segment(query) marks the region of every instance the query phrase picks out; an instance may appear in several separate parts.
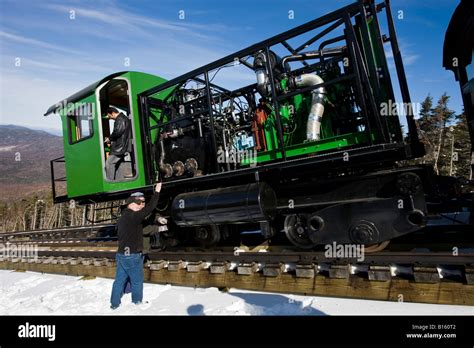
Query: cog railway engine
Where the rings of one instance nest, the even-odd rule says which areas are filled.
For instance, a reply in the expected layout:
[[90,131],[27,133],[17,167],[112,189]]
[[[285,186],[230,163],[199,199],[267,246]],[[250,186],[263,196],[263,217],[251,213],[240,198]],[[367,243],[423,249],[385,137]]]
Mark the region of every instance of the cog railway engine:
[[[59,202],[73,199],[83,204],[121,199],[136,190],[151,192],[153,183],[160,179],[164,183],[159,210],[169,220],[167,232],[161,234],[160,243],[180,244],[189,234],[207,248],[244,231],[259,230],[264,239],[277,238],[284,233],[290,242],[303,249],[331,242],[374,245],[424,228],[431,198],[439,195],[433,170],[427,166],[400,167],[397,162],[424,155],[424,149],[418,138],[403,66],[388,2],[360,1],[168,81],[155,76],[134,72],[122,72],[107,77],[50,108],[47,113],[59,113],[62,117],[65,142],[65,158],[52,161],[55,201]],[[103,116],[107,105],[118,106],[131,119],[133,146],[126,161],[128,173],[122,180],[106,180],[104,166],[108,151],[103,141],[113,127]],[[384,49],[392,51],[402,101],[397,104]],[[59,196],[54,167],[64,160],[68,190]],[[397,113],[392,105],[401,105]]]

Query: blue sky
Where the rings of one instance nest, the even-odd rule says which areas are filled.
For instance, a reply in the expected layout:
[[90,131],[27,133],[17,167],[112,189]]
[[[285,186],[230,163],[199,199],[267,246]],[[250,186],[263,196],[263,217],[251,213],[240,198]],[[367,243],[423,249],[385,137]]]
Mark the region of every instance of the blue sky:
[[[264,39],[277,34],[353,2],[353,0],[297,0],[227,1],[155,0],[123,1],[105,0],[83,1],[54,1],[0,0],[0,123],[47,128],[60,128],[59,119],[42,117],[48,107],[93,82],[115,71],[130,70],[149,72],[167,78],[172,78]],[[421,102],[429,92],[435,100],[445,91],[452,97],[450,105],[457,113],[462,112],[462,103],[458,86],[452,73],[442,68],[442,50],[445,31],[458,0],[392,0],[392,8],[413,102]],[[251,83],[248,75],[230,74],[231,84]],[[396,72],[390,59],[392,79]],[[289,11],[293,11],[294,19],[289,19]]]

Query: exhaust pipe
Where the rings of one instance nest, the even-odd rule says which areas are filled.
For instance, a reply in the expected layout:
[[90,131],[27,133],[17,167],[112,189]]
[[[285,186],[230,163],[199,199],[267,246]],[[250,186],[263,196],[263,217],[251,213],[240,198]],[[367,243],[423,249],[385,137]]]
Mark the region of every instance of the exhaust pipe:
[[[326,92],[324,87],[320,87],[312,91],[312,104],[310,113],[308,117],[307,126],[307,141],[311,141],[320,140],[321,134],[321,124],[322,118],[324,111],[324,96]],[[312,86],[324,83],[323,79],[319,76],[315,74],[303,74],[294,78],[294,83],[296,87],[305,87]]]
[[268,94],[268,76],[265,69],[264,68],[260,68],[255,71],[257,80],[257,91],[263,96],[267,96]]
[[160,137],[160,150],[161,150],[159,162],[159,168],[164,177],[167,178],[171,177],[173,174],[173,169],[171,165],[167,163],[163,162],[165,161],[165,155],[164,142],[162,137]]

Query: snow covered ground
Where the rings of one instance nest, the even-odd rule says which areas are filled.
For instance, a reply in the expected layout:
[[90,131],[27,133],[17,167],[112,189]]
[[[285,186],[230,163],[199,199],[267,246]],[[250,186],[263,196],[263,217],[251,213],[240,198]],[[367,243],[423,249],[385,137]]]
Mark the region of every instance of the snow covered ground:
[[0,270],[0,315],[108,315],[112,314],[123,315],[381,315],[474,315],[474,307],[466,306],[436,305],[332,298],[264,293],[233,289],[228,292],[220,292],[217,288],[197,289],[167,285],[144,284],[144,303],[138,306],[131,303],[131,294],[124,295],[121,307],[113,312],[109,307],[109,299],[113,280],[101,278],[85,280],[75,277],[29,272],[19,272]]

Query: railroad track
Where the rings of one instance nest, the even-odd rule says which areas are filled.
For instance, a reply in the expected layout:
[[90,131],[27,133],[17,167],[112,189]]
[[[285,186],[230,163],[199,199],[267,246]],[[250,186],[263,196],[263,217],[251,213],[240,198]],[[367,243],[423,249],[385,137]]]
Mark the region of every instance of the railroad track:
[[92,241],[93,238],[102,238],[97,235],[99,234],[108,232],[114,230],[115,226],[114,224],[95,224],[97,225],[83,226],[75,226],[52,229],[45,229],[29,231],[24,231],[6,232],[0,233],[0,242],[20,242],[29,241],[40,242],[44,240],[80,240],[80,239]]
[[[84,246],[95,244],[103,244],[114,245],[117,239],[115,235],[115,225],[111,224],[96,224],[98,225],[69,227],[54,229],[0,233],[0,243],[22,243],[29,242],[58,246],[65,244],[73,244]],[[474,244],[474,231],[471,231],[473,226],[463,225],[454,225],[441,228],[437,226],[428,227],[418,232],[403,236],[391,241],[386,249],[394,251],[405,251],[421,247],[437,251],[446,250],[451,251],[453,247],[460,248],[473,248]],[[280,246],[295,250],[294,246],[285,244]],[[251,239],[250,244],[256,242]],[[277,246],[274,243],[272,247]]]
[[[195,250],[153,251],[148,254],[148,260],[145,265],[145,280],[154,283],[199,287],[238,288],[242,289],[311,295],[410,302],[468,305],[474,305],[474,253],[463,253],[457,254],[442,252],[390,252],[384,251],[365,255],[363,260],[352,258],[327,258],[324,252],[305,252],[280,249],[262,249],[258,251],[228,250],[213,250],[203,251]],[[86,275],[113,278],[115,274],[115,247],[66,247],[62,246],[38,250],[38,258],[18,257],[0,258],[0,269],[23,270],[72,275]]]
[[[428,233],[415,235],[390,244],[384,251],[365,253],[362,258],[336,257],[328,258],[324,251],[302,251],[288,245],[261,245],[254,247],[240,247],[224,246],[208,250],[201,250],[194,247],[177,247],[163,251],[152,250],[147,256],[145,267],[145,281],[156,283],[200,287],[236,288],[252,290],[339,297],[446,304],[474,305],[474,253],[464,252],[459,248],[472,246],[473,234],[466,230],[461,230],[456,233],[435,230]],[[25,270],[72,275],[88,275],[114,278],[115,272],[115,254],[117,245],[116,238],[110,235],[115,226],[108,224],[47,230],[14,232],[0,234],[0,242],[15,245],[30,243],[36,246],[37,257],[0,257],[0,269]],[[421,252],[415,248],[420,245],[427,246],[426,240],[430,240],[431,250]]]

